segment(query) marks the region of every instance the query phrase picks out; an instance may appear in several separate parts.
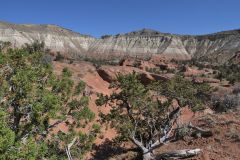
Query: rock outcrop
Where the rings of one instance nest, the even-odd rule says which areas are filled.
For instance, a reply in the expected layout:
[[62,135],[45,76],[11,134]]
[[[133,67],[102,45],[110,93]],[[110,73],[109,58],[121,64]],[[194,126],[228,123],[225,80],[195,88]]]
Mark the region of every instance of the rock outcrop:
[[31,43],[37,40],[45,42],[46,47],[52,50],[67,53],[71,56],[88,56],[106,58],[129,56],[148,57],[155,54],[161,54],[161,55],[169,58],[184,59],[189,59],[193,58],[218,62],[222,63],[231,60],[237,61],[240,49],[240,30],[234,30],[199,36],[182,35],[163,33],[157,31],[146,29],[125,34],[120,34],[113,36],[104,36],[101,38],[96,38],[71,31],[55,25],[22,25],[0,22],[0,41],[10,41],[14,47],[18,47],[26,43]]
[[109,83],[110,83],[116,80],[119,74],[124,75],[130,74],[134,72],[138,74],[140,77],[140,81],[144,84],[148,84],[154,81],[159,81],[159,80],[163,81],[167,81],[174,77],[174,74],[158,74],[150,73],[140,69],[134,67],[126,66],[101,66],[101,67],[97,69],[97,71],[99,75],[103,80],[108,82]]

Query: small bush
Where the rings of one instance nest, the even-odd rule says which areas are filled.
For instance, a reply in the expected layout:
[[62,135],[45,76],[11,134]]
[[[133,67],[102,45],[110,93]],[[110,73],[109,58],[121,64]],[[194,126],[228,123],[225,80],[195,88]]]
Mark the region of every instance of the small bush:
[[164,72],[159,69],[161,68],[146,68],[146,71],[151,73],[158,74],[162,74]]
[[169,68],[168,70],[167,68],[167,73],[176,73],[176,70],[173,68]]
[[118,65],[120,60],[115,58],[111,59],[104,59],[89,57],[80,56],[79,59],[80,60],[92,63],[96,68],[98,68],[102,66],[103,65],[109,65],[114,66]]
[[141,61],[139,60],[134,60],[133,67],[134,67],[138,68],[141,64]]
[[25,44],[25,47],[23,49],[31,54],[35,53],[36,52],[44,52],[45,50],[45,43],[43,41],[39,41],[37,40],[35,41],[31,44]]
[[64,56],[62,55],[58,52],[56,56],[55,61],[63,61],[64,60]]
[[212,96],[211,100],[212,104],[212,105],[214,109],[215,110],[219,112],[225,112],[231,109],[236,109],[240,104],[240,97],[239,95],[229,94],[231,95],[226,95],[222,97],[218,96]]
[[45,55],[43,55],[41,59],[40,58],[41,63],[48,65],[52,65],[53,57],[51,55],[47,54]]
[[186,125],[181,125],[183,126],[178,127],[175,132],[175,140],[183,140],[185,136],[188,136],[190,132],[190,128]]
[[231,129],[227,132],[226,137],[226,138],[231,139],[235,142],[240,142],[240,135],[238,131],[236,129],[230,128]]
[[81,80],[77,85],[75,89],[75,93],[73,94],[78,95],[84,91],[86,87],[86,83],[85,82]]
[[224,79],[228,80],[230,84],[234,84],[236,82],[240,82],[240,65],[232,64],[230,65],[226,65],[218,66],[213,69],[215,69],[219,71],[216,75],[215,77],[221,80]]
[[238,86],[233,89],[233,94],[236,94],[234,95],[240,94],[240,86]]

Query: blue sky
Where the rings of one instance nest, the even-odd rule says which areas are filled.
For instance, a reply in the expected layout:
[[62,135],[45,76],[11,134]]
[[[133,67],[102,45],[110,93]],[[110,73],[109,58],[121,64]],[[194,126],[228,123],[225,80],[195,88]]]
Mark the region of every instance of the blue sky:
[[84,34],[89,34],[98,37],[105,34],[112,34],[123,33],[144,28],[149,28],[165,32],[184,34],[203,34],[232,29],[240,29],[240,0],[0,0],[0,20],[16,23],[52,24],[56,24]]

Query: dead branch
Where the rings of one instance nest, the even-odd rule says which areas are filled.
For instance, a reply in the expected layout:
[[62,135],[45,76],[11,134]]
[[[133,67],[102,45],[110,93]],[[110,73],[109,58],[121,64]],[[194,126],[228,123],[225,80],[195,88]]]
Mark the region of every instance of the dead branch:
[[202,150],[198,148],[196,149],[189,149],[179,150],[168,152],[161,154],[156,157],[157,160],[162,160],[170,158],[177,159],[181,158],[182,159],[192,157],[198,155],[201,151]]
[[169,138],[173,129],[173,127],[177,120],[180,112],[180,108],[179,107],[177,108],[169,114],[169,116],[167,121],[164,126],[163,131],[164,131],[164,135],[161,137],[151,145],[149,150],[147,151],[150,152],[159,147],[170,141],[170,139]]
[[208,130],[205,130],[199,127],[195,126],[194,127],[191,123],[187,126],[190,128],[194,130],[194,131],[191,135],[191,136],[196,137],[208,137],[213,136],[213,135],[212,131]]
[[72,156],[71,155],[71,150],[70,152],[71,148],[76,141],[77,139],[77,137],[75,137],[70,144],[67,145],[66,150],[65,148],[68,158],[68,160],[73,160]]

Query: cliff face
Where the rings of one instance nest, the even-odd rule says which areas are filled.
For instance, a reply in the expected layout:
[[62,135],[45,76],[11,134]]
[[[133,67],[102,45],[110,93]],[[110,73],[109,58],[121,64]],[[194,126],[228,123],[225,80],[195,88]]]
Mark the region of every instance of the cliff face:
[[240,30],[226,31],[213,34],[199,36],[181,35],[162,33],[157,31],[145,29],[139,31],[113,36],[108,36],[98,39],[90,36],[84,35],[53,25],[19,25],[2,22],[0,22],[0,41],[10,41],[16,48],[26,43],[31,43],[37,40],[45,42],[46,47],[54,51],[70,53],[70,55],[83,55],[103,57],[112,57],[117,56],[117,57],[125,55],[132,56],[140,55],[143,56],[148,56],[152,54],[161,54],[165,56],[181,59],[187,59],[194,58],[207,59],[219,62],[223,62],[234,59],[240,51]]
[[90,47],[90,51],[94,52],[103,53],[109,53],[109,54],[113,52],[118,53],[123,53],[132,55],[137,54],[149,55],[150,54],[160,54],[164,55],[168,57],[172,57],[180,59],[187,59],[191,58],[202,59],[206,59],[215,61],[220,62],[224,62],[233,59],[240,50],[240,30],[228,31],[212,34],[200,36],[179,35],[162,33],[156,31],[150,30],[145,29],[137,32],[132,32],[124,35],[120,35],[112,37],[109,37],[95,41],[94,45]]
[[0,41],[8,41],[12,43],[14,47],[19,47],[25,44],[26,43],[30,44],[37,40],[40,41],[44,41],[46,46],[46,47],[54,51],[67,52],[79,54],[84,53],[88,50],[90,44],[94,41],[95,41],[95,38],[77,33],[54,25],[19,25],[1,22],[0,23]]

